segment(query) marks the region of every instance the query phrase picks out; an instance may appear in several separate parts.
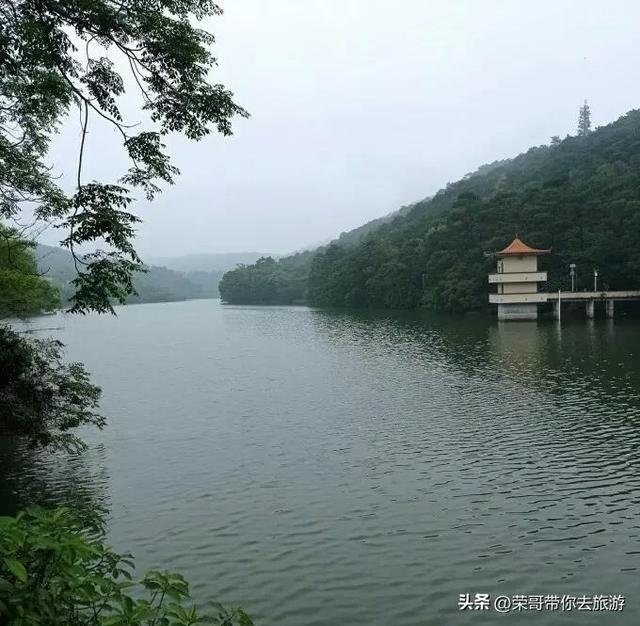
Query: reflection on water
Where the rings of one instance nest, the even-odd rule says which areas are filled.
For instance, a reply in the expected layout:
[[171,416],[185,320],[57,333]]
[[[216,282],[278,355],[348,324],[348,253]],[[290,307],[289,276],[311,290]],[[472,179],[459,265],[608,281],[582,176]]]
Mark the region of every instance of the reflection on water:
[[[113,543],[137,554],[143,566],[171,566],[187,573],[200,600],[212,596],[244,606],[264,624],[372,624],[401,626],[452,623],[494,624],[495,614],[458,614],[458,593],[525,594],[627,594],[625,612],[606,616],[606,623],[635,625],[640,617],[635,594],[640,543],[640,431],[640,327],[635,323],[506,323],[405,314],[328,312],[299,308],[222,307],[213,301],[123,307],[118,318],[62,318],[59,334],[73,357],[85,361],[104,390],[103,409],[112,424],[102,433],[87,433],[91,451],[79,458],[39,456],[15,471],[2,459],[14,499],[42,496],[66,500],[89,495],[111,505]],[[583,624],[584,614],[537,614],[535,624]]]
[[108,508],[108,477],[104,446],[97,444],[91,447],[87,452],[80,454],[46,453],[32,449],[16,438],[0,438],[0,515],[12,515],[21,508],[34,504],[45,506],[50,506],[71,504],[76,507],[89,507],[98,505],[103,508]]

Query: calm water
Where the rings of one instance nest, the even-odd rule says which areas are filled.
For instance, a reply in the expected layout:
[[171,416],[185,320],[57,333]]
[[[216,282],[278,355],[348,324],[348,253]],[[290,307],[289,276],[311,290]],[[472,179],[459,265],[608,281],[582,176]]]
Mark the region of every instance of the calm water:
[[638,624],[640,619],[640,322],[515,323],[502,325],[485,320],[452,320],[414,316],[336,313],[299,308],[222,307],[216,300],[122,307],[118,317],[42,317],[29,327],[47,329],[67,343],[70,357],[84,361],[105,393],[102,408],[111,423],[105,431],[85,433],[91,449],[81,457],[35,456],[27,467],[4,451],[4,508],[30,500],[94,499],[106,503],[111,511],[111,540],[117,549],[134,551],[141,567],[171,567],[188,575],[198,601],[211,597],[247,608],[259,624],[270,626],[495,624],[496,613],[460,614],[457,605],[459,592],[502,594],[625,594],[628,602],[623,614],[553,613],[511,616],[510,623],[561,624]]

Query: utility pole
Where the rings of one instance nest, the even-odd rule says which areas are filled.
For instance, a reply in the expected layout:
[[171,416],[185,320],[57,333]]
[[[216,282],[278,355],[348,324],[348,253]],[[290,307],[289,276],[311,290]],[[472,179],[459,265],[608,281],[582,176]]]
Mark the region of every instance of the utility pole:
[[595,267],[593,271],[594,275],[594,292],[597,292],[597,287],[598,269],[596,268]]

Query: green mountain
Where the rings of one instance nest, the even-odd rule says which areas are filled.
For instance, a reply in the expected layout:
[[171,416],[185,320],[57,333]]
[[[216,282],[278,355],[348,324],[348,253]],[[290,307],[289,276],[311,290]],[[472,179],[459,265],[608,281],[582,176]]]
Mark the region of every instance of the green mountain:
[[[487,307],[487,275],[493,264],[482,253],[504,247],[517,233],[533,247],[552,247],[555,252],[542,262],[549,273],[548,290],[568,287],[568,263],[578,264],[578,289],[591,287],[593,267],[598,267],[603,287],[640,289],[640,111],[634,110],[608,125],[587,134],[532,148],[515,158],[485,165],[386,223],[381,224],[352,245],[341,245],[339,241],[310,255],[301,296],[311,305],[410,309],[420,307],[445,311],[463,311]],[[281,259],[266,277],[281,273],[277,292],[286,294],[287,259]],[[237,301],[227,283],[240,281],[241,276],[226,274],[220,285],[221,297],[228,302]],[[261,285],[259,302],[278,302],[267,286],[256,280],[246,282],[252,290]],[[251,265],[235,272],[262,278]]]
[[[178,301],[199,298],[215,298],[219,296],[217,286],[224,272],[218,270],[204,271],[182,272],[158,266],[149,265],[146,273],[138,273],[133,281],[137,294],[129,297],[127,303],[161,302]],[[63,302],[68,302],[73,292],[71,281],[77,275],[71,254],[65,249],[38,244],[35,253],[39,272],[51,281],[59,289]]]
[[[241,264],[236,268],[225,273],[219,287],[222,299],[227,303],[240,304],[299,304],[305,302],[308,278],[312,260],[317,253],[326,249],[326,244],[313,249],[301,250],[277,260],[271,256],[262,257],[252,264]],[[367,236],[383,225],[411,211],[415,205],[409,205],[370,221],[350,231],[341,233],[337,240],[329,243],[345,247],[355,246]]]

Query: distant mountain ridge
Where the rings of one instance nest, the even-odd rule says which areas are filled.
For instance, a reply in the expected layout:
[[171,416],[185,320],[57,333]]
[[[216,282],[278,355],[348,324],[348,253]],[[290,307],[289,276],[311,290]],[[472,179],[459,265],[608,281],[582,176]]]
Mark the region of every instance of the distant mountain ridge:
[[342,245],[352,245],[356,243],[362,238],[382,225],[410,211],[414,205],[408,205],[383,216],[372,220],[356,228],[349,231],[342,232],[337,239],[328,240],[324,243],[318,243],[302,247],[288,254],[277,254],[262,252],[203,253],[193,253],[185,255],[171,256],[151,256],[146,259],[150,265],[158,266],[184,272],[217,270],[224,273],[234,269],[239,265],[252,265],[262,258],[271,258],[275,260],[295,257],[324,248],[332,243],[338,243]]
[[199,271],[216,271],[225,272],[235,268],[238,265],[247,265],[255,263],[259,258],[266,257],[279,258],[280,255],[273,255],[268,253],[250,252],[235,252],[233,253],[196,253],[179,256],[162,256],[156,257],[152,256],[145,260],[151,265],[162,266],[170,269],[184,272]]
[[[179,301],[200,298],[218,298],[218,283],[223,274],[222,270],[182,272],[149,264],[147,273],[137,273],[134,278],[134,284],[137,294],[129,296],[127,303],[162,302]],[[38,244],[35,249],[38,271],[53,282],[60,291],[63,302],[68,302],[74,291],[71,282],[76,275],[76,271],[72,256],[69,251],[56,247]]]

